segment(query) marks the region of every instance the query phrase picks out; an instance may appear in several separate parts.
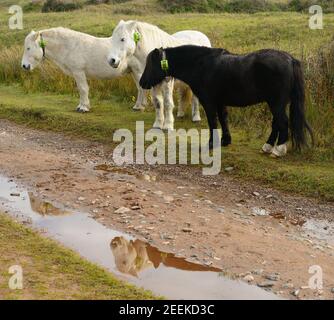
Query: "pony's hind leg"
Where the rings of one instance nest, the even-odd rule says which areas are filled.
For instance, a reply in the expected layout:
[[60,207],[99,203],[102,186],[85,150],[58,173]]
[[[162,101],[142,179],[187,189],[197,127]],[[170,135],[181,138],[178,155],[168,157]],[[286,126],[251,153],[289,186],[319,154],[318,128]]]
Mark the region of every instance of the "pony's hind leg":
[[285,111],[285,107],[280,114],[278,118],[279,135],[277,144],[274,148],[272,153],[274,156],[281,157],[286,155],[287,153],[288,132],[289,128],[288,118]]
[[[288,130],[289,129],[288,118],[286,112],[286,103],[280,103],[271,108],[273,115],[273,126],[272,135],[270,136],[268,144],[273,146],[272,153],[273,157],[281,157],[287,154]],[[278,137],[277,145],[274,146],[277,138]]]
[[192,100],[192,121],[195,122],[199,122],[201,121],[200,108],[200,104],[198,99],[193,93]]
[[279,133],[279,129],[277,124],[277,120],[274,116],[273,118],[272,123],[272,131],[267,142],[263,145],[262,150],[264,153],[271,154],[273,150],[275,145],[278,138]]
[[222,130],[222,134],[221,145],[225,147],[231,144],[232,142],[231,133],[230,135],[228,120],[228,111],[226,106],[222,106],[224,107],[218,108],[217,112],[220,124],[221,124]]
[[80,104],[78,105],[76,110],[79,112],[86,113],[84,112],[89,112],[90,108],[89,93],[89,87],[87,81],[86,76],[84,72],[79,72],[73,75],[75,79],[79,91],[80,97]]

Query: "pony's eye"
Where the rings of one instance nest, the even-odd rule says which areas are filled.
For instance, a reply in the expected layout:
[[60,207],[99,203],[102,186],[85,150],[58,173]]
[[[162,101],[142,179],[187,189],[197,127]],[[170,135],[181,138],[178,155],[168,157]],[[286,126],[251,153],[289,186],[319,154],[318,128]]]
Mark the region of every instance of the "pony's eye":
[[122,37],[121,42],[125,42],[125,38],[123,38]]
[[28,51],[30,51],[30,48],[27,48]]

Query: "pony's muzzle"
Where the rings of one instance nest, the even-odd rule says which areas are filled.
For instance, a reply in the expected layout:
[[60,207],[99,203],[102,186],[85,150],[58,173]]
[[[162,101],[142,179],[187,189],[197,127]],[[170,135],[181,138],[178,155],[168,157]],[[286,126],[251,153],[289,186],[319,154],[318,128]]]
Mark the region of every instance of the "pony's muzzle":
[[32,70],[31,69],[31,65],[29,64],[24,64],[22,65],[23,69],[24,69],[28,71]]
[[113,58],[112,57],[109,61],[110,66],[114,68],[118,68],[120,63],[119,62],[115,62],[117,61]]

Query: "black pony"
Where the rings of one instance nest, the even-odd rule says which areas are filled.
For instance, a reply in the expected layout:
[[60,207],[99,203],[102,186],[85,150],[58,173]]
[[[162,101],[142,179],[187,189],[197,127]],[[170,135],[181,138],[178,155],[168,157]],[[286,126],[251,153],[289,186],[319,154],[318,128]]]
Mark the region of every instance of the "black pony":
[[306,144],[306,138],[305,131],[308,130],[313,140],[312,131],[305,118],[305,99],[304,78],[300,62],[285,52],[269,49],[257,51],[246,55],[233,54],[223,49],[187,45],[174,48],[162,49],[155,49],[148,56],[145,70],[139,84],[145,89],[150,89],[160,83],[167,77],[172,77],[181,80],[189,85],[194,93],[199,99],[205,110],[210,128],[210,147],[213,148],[213,133],[217,126],[217,115],[222,127],[223,133],[221,145],[226,146],[231,143],[231,136],[229,130],[227,116],[227,106],[234,106],[243,107],[263,102],[267,102],[273,115],[272,132],[267,142],[263,147],[263,151],[278,156],[286,155],[288,136],[289,122],[286,113],[286,107],[290,101],[290,124],[293,146],[299,150]]

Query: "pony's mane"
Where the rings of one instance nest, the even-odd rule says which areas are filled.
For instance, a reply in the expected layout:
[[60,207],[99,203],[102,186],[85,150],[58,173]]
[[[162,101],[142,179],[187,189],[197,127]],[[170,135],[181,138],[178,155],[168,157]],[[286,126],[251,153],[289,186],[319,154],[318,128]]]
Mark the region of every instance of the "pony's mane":
[[131,20],[124,23],[132,28],[138,29],[137,30],[142,36],[143,41],[145,42],[149,42],[154,43],[156,47],[161,47],[181,45],[186,44],[181,40],[176,38],[154,25],[144,22],[133,20]]
[[55,37],[58,39],[65,39],[71,37],[93,37],[91,35],[73,30],[68,28],[60,27],[56,27],[54,28],[46,29],[38,31],[43,35],[49,37]]

